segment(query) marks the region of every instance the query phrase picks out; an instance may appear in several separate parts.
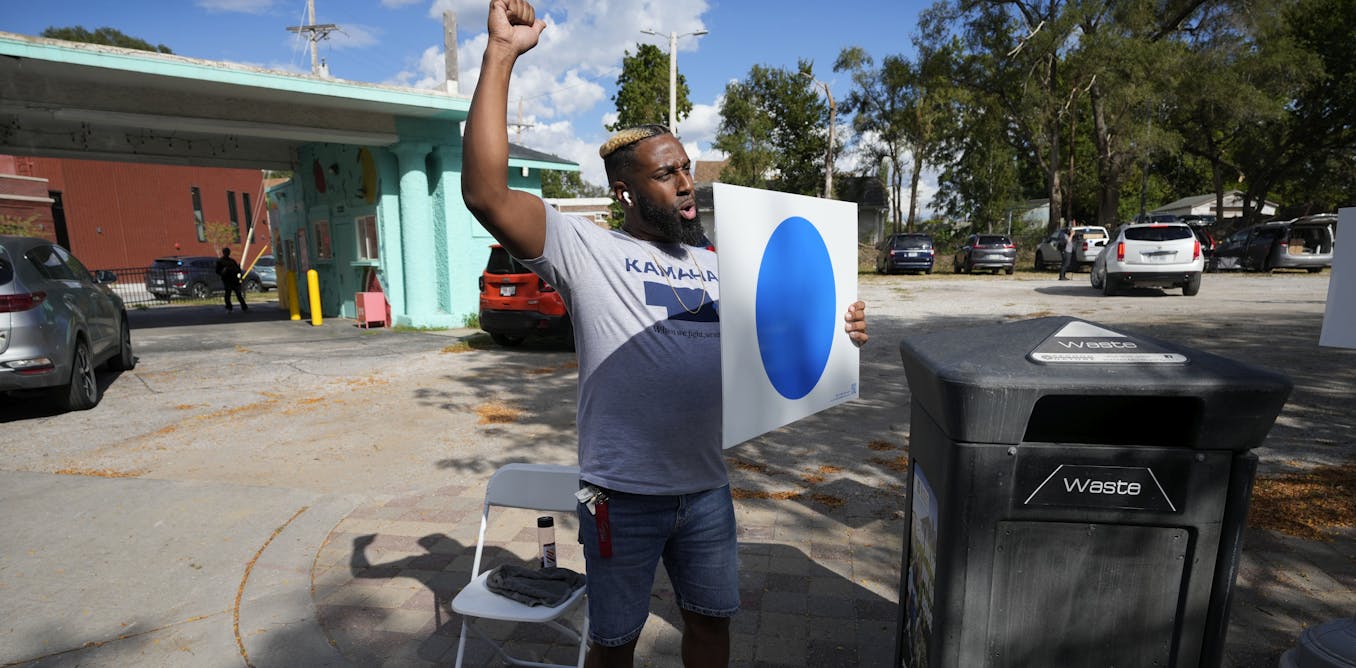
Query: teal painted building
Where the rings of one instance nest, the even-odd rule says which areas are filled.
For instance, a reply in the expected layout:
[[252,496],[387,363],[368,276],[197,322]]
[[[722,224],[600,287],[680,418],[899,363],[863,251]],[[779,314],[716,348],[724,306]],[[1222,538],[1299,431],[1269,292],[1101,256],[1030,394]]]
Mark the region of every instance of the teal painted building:
[[[320,312],[327,317],[355,318],[357,292],[383,291],[395,324],[416,327],[461,327],[478,309],[478,282],[494,240],[471,215],[461,199],[461,145],[456,123],[401,123],[401,141],[386,147],[322,144],[302,145],[293,179],[269,190],[275,253],[281,264],[298,271],[301,310],[311,312],[304,276],[312,268],[319,278]],[[541,169],[578,170],[574,163],[518,146],[510,146],[509,186],[540,195]]]
[[[319,277],[319,310],[326,317],[355,317],[358,291],[383,291],[395,323],[419,327],[457,327],[478,310],[477,281],[493,242],[465,208],[460,197],[461,127],[471,104],[468,97],[439,90],[414,89],[269,70],[238,64],[0,32],[0,154],[293,171],[292,180],[269,190],[270,249],[287,268],[301,270],[300,303],[304,312],[312,310],[304,285],[305,270],[314,269]],[[577,164],[515,145],[510,151],[509,186],[540,194],[540,170],[578,170]],[[181,224],[190,229],[196,222],[186,217]],[[186,193],[166,193],[165,197],[189,197]],[[252,258],[264,238],[249,250]]]

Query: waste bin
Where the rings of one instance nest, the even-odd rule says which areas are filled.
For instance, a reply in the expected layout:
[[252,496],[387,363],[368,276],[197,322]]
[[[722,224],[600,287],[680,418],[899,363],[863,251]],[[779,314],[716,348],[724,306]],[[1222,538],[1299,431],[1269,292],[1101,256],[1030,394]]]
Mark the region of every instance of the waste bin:
[[896,665],[912,667],[1039,666],[1210,666],[1220,664],[1233,584],[1257,458],[1249,451],[1262,443],[1292,388],[1287,377],[1216,355],[1073,318],[1054,317],[905,337],[900,351],[912,397],[908,508],[900,586]]

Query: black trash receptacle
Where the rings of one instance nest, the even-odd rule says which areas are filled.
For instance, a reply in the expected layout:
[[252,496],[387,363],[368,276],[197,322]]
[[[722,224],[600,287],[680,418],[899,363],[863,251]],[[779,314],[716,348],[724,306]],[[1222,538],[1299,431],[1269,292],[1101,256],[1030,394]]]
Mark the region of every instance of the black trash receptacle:
[[1257,458],[1249,451],[1262,443],[1292,388],[1287,377],[1195,349],[1068,317],[1054,317],[905,337],[900,350],[911,394],[910,500],[904,538],[896,664],[909,667],[1044,666],[1213,666],[1221,661],[1229,605]]

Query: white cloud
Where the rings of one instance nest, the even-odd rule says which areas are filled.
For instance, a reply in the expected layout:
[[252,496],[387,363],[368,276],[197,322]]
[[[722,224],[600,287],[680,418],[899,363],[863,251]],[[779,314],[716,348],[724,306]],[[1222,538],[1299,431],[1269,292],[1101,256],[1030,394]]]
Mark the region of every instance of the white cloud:
[[[649,29],[687,33],[707,28],[700,18],[708,9],[707,0],[676,3],[653,0],[552,0],[546,9],[538,5],[539,14],[548,24],[537,47],[517,61],[509,93],[509,121],[521,122],[534,124],[520,133],[511,128],[511,141],[580,163],[585,180],[602,186],[606,181],[596,149],[606,136],[605,125],[616,121],[608,99],[625,51],[635,52],[638,43],[654,43],[667,52],[667,37],[646,36],[640,30]],[[459,31],[458,60],[461,93],[468,96],[474,90],[488,37],[485,30],[488,3],[483,0],[436,0],[429,5],[428,18],[441,23],[443,11],[455,11]],[[423,88],[440,88],[444,79],[443,47],[441,43],[427,48],[386,83]],[[691,143],[690,154],[699,154],[699,145],[709,145],[718,121],[718,102],[712,105],[695,105],[692,115],[679,126],[684,140]],[[679,40],[679,52],[696,50],[700,38],[688,37]],[[414,0],[382,0],[385,5],[392,7]]]
[[[443,49],[438,46],[429,46],[421,53],[414,65],[413,70],[403,70],[384,83],[409,87],[428,89],[441,88],[444,82],[446,69]],[[468,93],[470,89],[463,84],[461,90]]]
[[545,124],[535,124],[529,128],[524,128],[521,133],[511,132],[510,139],[515,143],[541,150],[578,163],[581,169],[581,176],[587,181],[596,185],[604,186],[607,182],[601,159],[598,156],[597,149],[603,139],[585,140],[580,138],[570,121],[559,121]]
[[238,13],[261,14],[272,8],[275,0],[196,0],[195,5],[209,12],[233,12]]
[[336,50],[366,48],[380,43],[380,36],[384,31],[378,27],[361,24],[346,22],[336,31],[330,33],[327,39],[327,43],[332,49]]
[[[487,22],[488,12],[488,3],[483,0],[437,0],[429,7],[428,16],[441,22],[442,14],[446,11],[453,11],[456,15],[459,28],[469,27],[471,31],[484,31]],[[407,4],[418,0],[394,0]]]
[[[678,134],[686,144],[702,145],[710,147],[714,140],[720,124],[720,108],[723,103],[723,94],[710,104],[694,104],[688,117],[678,122]],[[689,149],[689,157],[696,158]]]

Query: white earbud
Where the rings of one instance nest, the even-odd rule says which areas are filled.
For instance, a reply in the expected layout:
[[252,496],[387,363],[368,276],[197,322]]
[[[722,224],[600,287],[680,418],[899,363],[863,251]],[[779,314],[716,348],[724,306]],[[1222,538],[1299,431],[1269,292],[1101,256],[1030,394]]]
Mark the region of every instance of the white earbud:
[[624,191],[622,195],[622,199],[628,204],[632,203],[631,197],[628,192]]

